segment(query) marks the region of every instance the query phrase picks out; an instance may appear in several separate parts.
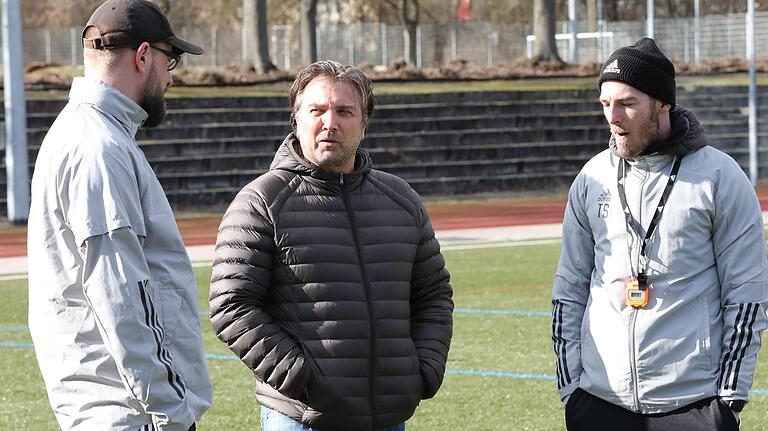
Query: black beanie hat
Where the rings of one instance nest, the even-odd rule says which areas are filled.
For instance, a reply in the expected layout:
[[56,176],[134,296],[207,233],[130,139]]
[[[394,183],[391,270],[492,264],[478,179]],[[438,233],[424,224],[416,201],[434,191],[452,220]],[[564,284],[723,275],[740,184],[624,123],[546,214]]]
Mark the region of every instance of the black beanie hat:
[[598,89],[606,81],[619,81],[627,84],[641,91],[658,100],[675,106],[676,98],[675,70],[673,65],[657,46],[652,38],[643,38],[632,45],[620,48],[613,53],[603,65],[598,82]]

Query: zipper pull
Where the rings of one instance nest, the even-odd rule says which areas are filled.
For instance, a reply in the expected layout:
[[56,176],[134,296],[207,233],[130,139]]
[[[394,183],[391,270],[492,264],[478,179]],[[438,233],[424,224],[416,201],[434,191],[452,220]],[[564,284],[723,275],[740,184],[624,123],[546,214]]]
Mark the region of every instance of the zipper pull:
[[344,185],[344,174],[342,173],[340,173],[339,176],[340,181],[340,185]]

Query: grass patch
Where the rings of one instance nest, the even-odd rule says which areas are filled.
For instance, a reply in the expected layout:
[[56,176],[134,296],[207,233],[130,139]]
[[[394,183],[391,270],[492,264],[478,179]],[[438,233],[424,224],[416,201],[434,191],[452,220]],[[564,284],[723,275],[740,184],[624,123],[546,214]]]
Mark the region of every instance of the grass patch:
[[[558,398],[554,376],[554,358],[550,338],[550,318],[534,314],[549,311],[550,288],[559,251],[559,244],[447,251],[445,255],[452,278],[457,308],[530,311],[533,315],[456,313],[453,338],[446,377],[443,386],[434,399],[423,401],[407,425],[410,430],[426,431],[449,430],[564,430],[563,408]],[[49,407],[33,351],[30,347],[0,347],[0,381],[4,382],[0,406],[0,429],[57,430],[56,423]],[[253,396],[253,375],[239,360],[210,359],[209,364],[214,386],[214,404],[198,424],[200,430],[259,430],[259,408]],[[11,328],[26,325],[27,296],[26,281],[0,281],[0,288],[5,300],[0,303],[0,327]],[[743,414],[743,429],[755,429],[768,420],[768,394],[752,394],[752,401]],[[214,335],[207,318],[202,317],[206,353],[231,356],[231,352]],[[207,310],[207,302],[210,267],[196,268],[201,312]],[[32,343],[27,331],[0,331],[0,342]],[[755,386],[762,389],[768,379],[767,361],[760,361],[755,379]],[[495,376],[472,375],[473,371],[503,373]]]

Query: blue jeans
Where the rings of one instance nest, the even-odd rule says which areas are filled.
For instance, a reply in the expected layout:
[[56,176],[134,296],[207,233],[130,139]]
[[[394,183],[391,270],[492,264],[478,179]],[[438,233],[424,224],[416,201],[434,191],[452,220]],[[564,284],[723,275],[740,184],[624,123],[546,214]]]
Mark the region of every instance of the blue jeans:
[[[263,406],[261,406],[261,427],[262,431],[329,431],[307,426],[295,420],[280,413]],[[405,431],[405,424],[401,422],[401,424],[381,429],[380,431]]]

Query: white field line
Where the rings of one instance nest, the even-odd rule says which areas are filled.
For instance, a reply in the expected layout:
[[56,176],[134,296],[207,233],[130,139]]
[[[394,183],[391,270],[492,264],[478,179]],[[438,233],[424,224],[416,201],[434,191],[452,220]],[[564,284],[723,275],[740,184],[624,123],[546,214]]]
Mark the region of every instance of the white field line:
[[[525,246],[546,245],[558,243],[562,240],[558,239],[527,240],[515,241],[489,242],[476,242],[464,244],[454,244],[441,247],[441,251],[452,251],[471,250],[497,248]],[[12,274],[0,275],[0,281],[4,281],[27,280],[27,273]],[[200,268],[212,266],[212,260],[202,260],[192,262],[193,268]]]

